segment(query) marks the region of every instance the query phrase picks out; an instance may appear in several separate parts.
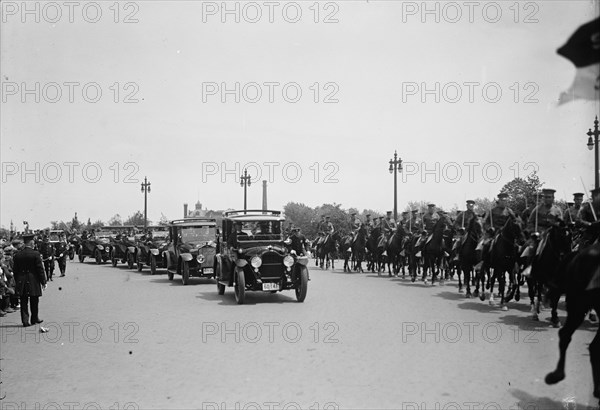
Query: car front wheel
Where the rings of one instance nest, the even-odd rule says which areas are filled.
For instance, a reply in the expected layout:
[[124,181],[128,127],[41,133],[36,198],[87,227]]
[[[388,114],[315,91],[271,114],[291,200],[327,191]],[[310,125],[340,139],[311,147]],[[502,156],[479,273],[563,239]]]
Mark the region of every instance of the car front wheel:
[[188,262],[182,262],[182,281],[183,285],[188,285],[189,281],[189,266]]
[[156,259],[154,255],[153,254],[150,258],[150,274],[153,275],[156,273],[157,266],[156,265]]
[[300,274],[299,283],[295,290],[297,301],[301,303],[305,300],[307,294],[308,280],[308,271],[306,267],[302,267]]
[[245,299],[245,281],[244,270],[242,269],[237,269],[236,274],[236,283],[234,288],[235,292],[235,297],[238,305],[239,304],[243,304]]

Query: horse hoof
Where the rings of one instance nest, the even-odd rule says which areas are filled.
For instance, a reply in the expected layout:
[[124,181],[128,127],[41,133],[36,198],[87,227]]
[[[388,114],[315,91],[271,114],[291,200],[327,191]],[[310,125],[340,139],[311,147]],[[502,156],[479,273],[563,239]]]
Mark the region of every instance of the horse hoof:
[[518,293],[515,295],[515,301],[518,301],[516,302],[520,301],[520,292],[516,292]]
[[479,298],[481,301],[485,301],[485,294],[483,293],[482,292],[479,296]]
[[467,293],[465,296],[465,298],[466,298],[470,299],[472,297],[471,293]]
[[473,296],[476,297],[480,296],[479,295],[479,291],[477,290],[476,290],[473,292]]
[[411,279],[412,284],[413,283],[414,283],[416,279],[413,277]]
[[463,293],[463,289],[459,287],[458,291],[459,293]]
[[533,320],[535,321],[539,321],[539,317],[537,313],[534,313],[532,317]]
[[501,310],[504,311],[508,311],[508,307],[506,305],[502,305]]
[[424,280],[423,283],[425,285],[429,284],[428,283],[427,280]]
[[555,372],[548,373],[545,378],[545,382],[550,385],[555,384],[561,381],[565,378],[565,376],[564,372],[554,371]]
[[559,328],[560,326],[560,319],[559,321],[558,317],[552,317],[551,319],[551,323],[553,328]]

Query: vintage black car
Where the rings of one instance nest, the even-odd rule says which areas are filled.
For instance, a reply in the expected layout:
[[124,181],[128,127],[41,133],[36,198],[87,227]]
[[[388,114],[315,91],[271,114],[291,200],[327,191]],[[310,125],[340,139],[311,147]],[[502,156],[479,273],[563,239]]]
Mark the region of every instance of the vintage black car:
[[151,275],[156,273],[157,268],[166,268],[166,266],[163,262],[163,252],[167,251],[170,239],[169,238],[169,226],[151,226],[147,228],[147,233],[140,238],[137,243],[137,250],[136,254],[137,270],[142,271],[144,265],[149,266]]
[[167,249],[163,254],[163,258],[166,263],[167,271],[169,280],[173,280],[175,274],[180,274],[184,285],[188,284],[191,277],[214,277],[214,264],[215,256],[219,250],[219,234],[215,219],[207,218],[185,218],[185,219],[170,221],[169,228],[171,241]]
[[110,259],[111,251],[111,232],[107,230],[101,229],[94,233],[90,233],[84,239],[83,234],[78,256],[80,262],[84,262],[86,256],[95,258],[97,264],[102,264]]
[[133,269],[135,265],[136,255],[137,250],[135,237],[136,227],[129,225],[124,225],[122,226],[115,226],[105,227],[105,229],[110,229],[112,233],[111,236],[111,253],[110,258],[113,266],[117,266],[118,262],[127,263],[128,269]]
[[69,245],[66,240],[66,233],[62,230],[50,230],[48,235],[49,241],[52,245],[54,250],[54,261],[58,262],[58,264],[61,274],[64,275],[66,271],[66,262],[68,255],[69,249]]
[[298,303],[306,299],[309,276],[307,265],[308,257],[289,250],[289,239],[285,240],[282,229],[283,218],[280,211],[247,210],[225,212],[222,224],[223,239],[221,252],[216,258],[216,265],[215,269],[217,281],[218,293],[223,296],[226,286],[233,286],[236,300],[239,305],[244,303],[246,291],[264,291],[274,293],[294,288]]

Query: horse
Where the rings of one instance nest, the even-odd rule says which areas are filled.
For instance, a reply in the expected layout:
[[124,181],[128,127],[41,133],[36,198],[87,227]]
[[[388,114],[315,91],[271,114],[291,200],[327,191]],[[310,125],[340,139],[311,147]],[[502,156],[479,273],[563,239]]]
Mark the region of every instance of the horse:
[[[546,375],[545,380],[547,384],[556,384],[565,378],[565,370],[566,352],[573,334],[583,321],[588,311],[592,308],[600,314],[600,242],[596,243],[580,251],[572,260],[564,271],[563,280],[566,284],[567,318],[564,325],[559,331],[559,358],[556,369]],[[593,396],[600,399],[600,327],[589,347],[594,386]]]
[[518,257],[516,242],[524,242],[524,236],[519,223],[516,219],[509,217],[498,234],[492,242],[490,252],[490,268],[494,271],[491,277],[490,294],[490,305],[494,305],[493,292],[494,282],[497,278],[499,284],[500,304],[503,311],[508,311],[505,298],[505,293],[506,281],[505,274],[509,272],[509,283],[511,288],[510,292],[513,292],[513,287],[518,285],[515,280],[515,267]]
[[407,263],[410,277],[412,282],[415,282],[418,273],[419,265],[419,259],[416,255],[419,250],[416,244],[420,236],[410,233],[405,238],[403,246],[403,250],[407,257]]
[[552,288],[548,293],[548,298],[551,308],[551,322],[554,327],[559,327],[560,323],[558,318],[557,309],[558,303],[562,292],[561,288],[564,284],[559,283],[558,276],[561,271],[565,269],[566,263],[572,259],[571,252],[571,233],[567,226],[551,226],[546,233],[546,238],[538,244],[539,249],[533,257],[531,265],[531,275],[527,280],[529,291],[530,302],[534,320],[539,320],[540,304],[543,292],[545,288]]
[[444,239],[444,232],[446,228],[450,223],[449,218],[442,214],[433,227],[431,237],[423,246],[422,254],[424,259],[423,282],[427,285],[427,273],[428,269],[431,269],[432,277],[432,285],[435,285],[435,281],[444,261],[446,251],[446,247]]
[[351,257],[354,257],[352,250],[353,236],[352,234],[348,234],[343,236],[340,241],[341,252],[344,258],[344,272],[350,272],[352,271],[351,267],[349,263]]
[[[461,272],[463,274],[466,291],[465,298],[471,298],[471,275],[474,271],[474,267],[477,263],[479,258],[476,249],[482,229],[480,224],[474,216],[469,222],[463,237],[460,241],[458,251],[457,250],[459,269],[458,275],[459,285],[459,292],[462,292]],[[478,297],[478,285],[474,294]]]
[[361,225],[356,234],[355,240],[352,244],[352,251],[353,259],[355,263],[354,269],[359,272],[363,273],[362,265],[362,261],[365,259],[366,253],[365,251],[367,239],[367,230],[365,225]]
[[332,269],[335,269],[334,264],[334,255],[337,250],[337,243],[341,238],[340,233],[336,231],[332,234],[326,236],[321,245],[320,250],[319,258],[320,262],[320,267],[323,269],[324,264],[326,269],[330,268],[329,267],[330,262]]
[[399,225],[394,232],[386,244],[387,262],[388,272],[389,276],[393,276],[389,265],[391,264],[393,268],[393,272],[394,276],[397,276],[400,270],[401,258],[401,253],[403,249],[403,244],[406,233],[403,227]]
[[368,250],[370,251],[371,261],[370,260],[371,271],[374,272],[376,268],[379,274],[381,271],[382,260],[385,259],[385,255],[384,255],[386,243],[385,236],[382,231],[381,227],[375,227],[372,231],[368,241]]

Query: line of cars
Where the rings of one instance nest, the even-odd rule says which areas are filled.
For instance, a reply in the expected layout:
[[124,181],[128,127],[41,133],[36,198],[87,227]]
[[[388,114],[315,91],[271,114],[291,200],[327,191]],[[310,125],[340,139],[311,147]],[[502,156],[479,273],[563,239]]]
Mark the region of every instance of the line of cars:
[[187,285],[193,277],[211,278],[216,280],[218,295],[224,295],[226,287],[233,287],[237,303],[243,305],[247,291],[259,291],[275,293],[285,290],[294,290],[298,301],[303,302],[306,298],[309,278],[308,257],[300,248],[294,246],[292,238],[286,237],[283,231],[284,218],[280,211],[264,210],[243,210],[224,212],[221,227],[217,227],[217,220],[210,218],[188,218],[171,221],[167,226],[152,226],[144,233],[134,234],[134,227],[105,227],[96,232],[94,237],[82,239],[78,253],[79,261],[83,262],[86,257],[93,257],[98,265],[110,261],[114,267],[123,262],[132,270],[135,266],[141,272],[146,265],[152,275],[160,268],[167,269],[168,280],[174,280],[176,274],[181,276],[182,285]]

